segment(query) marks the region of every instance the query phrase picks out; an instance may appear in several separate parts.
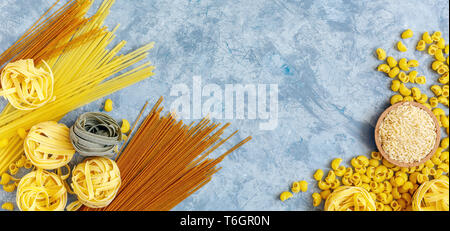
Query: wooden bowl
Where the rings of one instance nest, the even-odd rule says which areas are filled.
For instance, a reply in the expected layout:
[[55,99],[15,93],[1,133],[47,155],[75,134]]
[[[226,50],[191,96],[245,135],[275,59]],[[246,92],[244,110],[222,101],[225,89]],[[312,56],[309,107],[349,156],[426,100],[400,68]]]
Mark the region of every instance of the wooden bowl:
[[[430,159],[433,156],[440,144],[441,130],[438,121],[436,117],[432,112],[432,111],[425,106],[419,103],[415,102],[400,102],[391,106],[384,111],[379,118],[376,125],[375,130],[375,139],[376,145],[381,155],[389,162],[397,166],[402,167],[414,167],[424,163]],[[388,154],[383,150],[381,143],[379,132],[379,128],[387,115],[391,111],[399,106],[405,104],[409,104],[420,108],[427,112],[431,117],[434,122],[436,129],[436,139],[435,144],[433,148],[429,154],[425,156],[422,160],[418,162],[408,163],[401,162],[390,158]]]

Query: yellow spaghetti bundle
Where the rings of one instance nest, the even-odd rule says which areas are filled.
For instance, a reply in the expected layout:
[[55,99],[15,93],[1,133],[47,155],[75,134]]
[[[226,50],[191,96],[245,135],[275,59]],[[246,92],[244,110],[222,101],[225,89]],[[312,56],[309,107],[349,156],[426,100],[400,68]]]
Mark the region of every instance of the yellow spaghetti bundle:
[[[22,39],[0,56],[0,68],[5,61],[14,60],[17,56],[21,59],[33,59],[37,64],[39,60],[45,60],[53,72],[54,78],[54,89],[53,94],[55,99],[34,110],[28,111],[17,110],[9,103],[0,115],[0,141],[7,140],[7,145],[0,149],[0,173],[5,172],[10,164],[19,159],[23,152],[22,140],[17,131],[29,130],[33,126],[44,121],[58,121],[68,113],[80,107],[147,78],[153,75],[152,71],[154,67],[149,63],[136,65],[148,56],[148,51],[153,48],[153,42],[126,55],[117,55],[127,42],[122,41],[115,46],[111,46],[117,26],[111,33],[103,24],[115,0],[104,0],[95,14],[87,19],[85,16],[94,1],[79,1],[69,0],[67,4],[50,16],[43,22],[39,20],[31,31],[26,32]],[[75,30],[67,30],[62,28],[71,28],[76,26]],[[64,46],[63,50],[58,50],[60,46]],[[127,69],[135,65],[134,69]],[[60,32],[65,34],[60,36]]]
[[413,197],[412,207],[414,211],[449,211],[449,182],[446,180],[435,179],[435,180],[428,181],[424,183],[418,188]]
[[24,141],[24,146],[25,154],[32,164],[39,168],[52,170],[62,167],[69,163],[75,153],[75,151],[71,143],[69,135],[69,128],[63,124],[52,121],[40,123],[32,127]]
[[363,188],[359,187],[345,186],[340,186],[334,191],[329,195],[325,203],[325,208],[324,206],[325,211],[376,211],[376,205],[374,199],[370,195],[368,191]]
[[78,210],[80,203],[91,208],[102,208],[109,205],[115,197],[121,185],[121,180],[119,168],[113,160],[103,157],[91,157],[86,159],[81,163],[77,165],[73,171],[72,180],[72,187],[74,192],[77,196],[79,202],[75,202],[68,206],[68,210]]
[[53,99],[53,90],[54,78],[51,70],[47,63],[43,61],[47,69],[39,68],[35,67],[34,62],[32,59],[20,60],[13,63],[8,63],[1,73],[0,79],[2,88],[0,90],[0,96],[4,96],[10,103],[14,107],[20,110],[30,110],[38,108],[42,106]]
[[18,185],[16,200],[18,208],[22,211],[63,211],[67,202],[67,192],[60,177],[53,173],[40,169],[29,173],[22,178]]

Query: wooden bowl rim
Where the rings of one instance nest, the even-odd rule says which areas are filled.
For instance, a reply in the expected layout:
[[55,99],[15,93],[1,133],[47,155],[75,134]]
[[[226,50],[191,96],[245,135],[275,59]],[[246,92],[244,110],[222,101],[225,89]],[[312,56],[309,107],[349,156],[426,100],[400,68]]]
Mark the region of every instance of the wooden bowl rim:
[[[375,129],[375,142],[379,152],[387,161],[397,166],[402,167],[415,167],[420,165],[424,163],[430,159],[434,154],[438,148],[440,144],[441,130],[439,123],[436,117],[432,111],[428,108],[420,103],[414,102],[399,102],[387,108],[380,116],[377,122]],[[395,160],[389,157],[382,148],[380,138],[379,132],[379,128],[381,124],[384,120],[388,113],[401,105],[406,105],[404,104],[409,104],[420,108],[426,111],[431,117],[434,122],[436,130],[436,140],[433,148],[430,153],[426,155],[423,159],[417,162],[410,163],[406,163]]]

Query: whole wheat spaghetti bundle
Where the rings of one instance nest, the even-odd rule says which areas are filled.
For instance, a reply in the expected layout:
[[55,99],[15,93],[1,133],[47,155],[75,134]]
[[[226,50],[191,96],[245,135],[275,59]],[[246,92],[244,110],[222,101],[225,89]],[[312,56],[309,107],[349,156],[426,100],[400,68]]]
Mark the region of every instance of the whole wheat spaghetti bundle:
[[[222,125],[217,123],[212,123],[207,117],[196,124],[185,125],[182,121],[177,121],[172,113],[162,116],[161,98],[147,116],[126,148],[117,159],[117,163],[121,172],[122,186],[117,195],[110,205],[100,210],[119,211],[165,211],[170,210],[210,181],[212,176],[220,169],[216,166],[229,154],[240,147],[251,139],[251,137],[246,138],[216,159],[208,158],[211,153],[226,142],[238,132],[236,131],[226,138],[221,138],[229,124]],[[82,210],[95,210],[83,206]]]

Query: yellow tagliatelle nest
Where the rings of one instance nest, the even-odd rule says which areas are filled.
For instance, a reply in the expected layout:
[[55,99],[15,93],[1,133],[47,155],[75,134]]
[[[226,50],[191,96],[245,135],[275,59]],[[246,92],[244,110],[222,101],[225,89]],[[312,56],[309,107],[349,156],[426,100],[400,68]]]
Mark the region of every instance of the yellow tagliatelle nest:
[[376,211],[376,205],[374,199],[370,195],[368,191],[361,187],[343,186],[339,187],[330,194],[326,200],[324,209],[327,211]]
[[32,127],[24,141],[24,150],[27,157],[35,167],[46,169],[56,169],[64,166],[69,163],[75,153],[75,151],[71,143],[69,133],[69,128],[63,124],[59,124],[53,121],[49,121],[40,123]]
[[18,208],[22,211],[63,211],[67,202],[67,192],[61,179],[58,175],[41,169],[39,169],[24,176],[19,182],[17,191],[16,200]]
[[35,67],[33,59],[28,59],[26,60],[20,60],[6,65],[1,74],[0,80],[1,82],[0,96],[4,96],[12,106],[20,110],[32,110],[42,106],[53,99],[53,91],[54,79],[52,71],[46,62],[42,61],[47,70]]
[[[94,157],[86,159],[75,167],[72,174],[72,187],[74,192],[77,196],[79,201],[86,206],[92,208],[100,208],[105,207],[110,204],[115,197],[121,185],[120,171],[117,165],[113,160],[103,157]],[[68,210],[77,210],[75,209],[80,207],[75,204],[68,205],[71,209]]]
[[414,211],[449,211],[449,182],[446,180],[435,179],[435,180],[428,181],[424,183],[418,188],[413,197],[412,207]]

